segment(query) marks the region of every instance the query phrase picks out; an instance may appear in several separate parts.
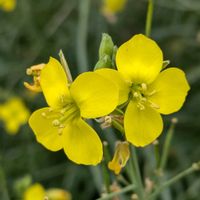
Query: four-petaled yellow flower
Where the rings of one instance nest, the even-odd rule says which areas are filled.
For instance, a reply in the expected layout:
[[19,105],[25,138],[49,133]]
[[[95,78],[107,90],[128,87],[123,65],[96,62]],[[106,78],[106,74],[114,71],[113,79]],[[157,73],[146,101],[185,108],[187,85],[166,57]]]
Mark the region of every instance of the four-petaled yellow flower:
[[155,140],[161,133],[163,129],[163,122],[160,114],[169,114],[178,111],[182,106],[185,100],[187,93],[190,88],[186,79],[183,71],[177,68],[172,67],[162,71],[163,57],[162,51],[154,41],[141,34],[135,36],[119,47],[116,57],[116,63],[118,71],[109,69],[105,69],[97,70],[96,72],[108,78],[111,77],[114,82],[119,86],[120,92],[120,105],[128,100],[128,105],[125,112],[124,121],[125,135],[127,140],[136,146],[144,146],[149,144]]
[[14,10],[16,6],[16,0],[0,0],[0,7],[7,12],[10,12]]
[[20,126],[26,123],[27,123],[30,113],[28,109],[25,106],[23,102],[20,98],[16,97],[13,97],[3,104],[0,105],[0,120],[2,120],[4,122],[5,126],[5,128],[8,134],[16,134],[19,130]]
[[108,163],[108,167],[109,169],[114,171],[116,173],[114,174],[119,174],[121,170],[126,164],[130,156],[129,143],[125,141],[126,142],[118,142],[116,145],[115,153],[113,159]]
[[41,71],[40,82],[41,87],[47,102],[50,107],[43,108],[36,111],[32,114],[29,120],[29,123],[35,134],[38,141],[48,149],[53,151],[57,151],[63,148],[69,159],[79,164],[94,165],[98,164],[102,158],[102,144],[96,132],[85,122],[83,118],[97,118],[109,114],[114,110],[118,103],[118,89],[114,83],[95,72],[87,72],[80,74],[70,86],[69,85],[65,72],[60,63],[55,58],[50,58],[50,60]]
[[23,200],[42,200],[46,199],[51,200],[71,200],[71,194],[63,189],[53,188],[46,190],[45,189],[40,183],[35,183],[26,189],[23,195]]

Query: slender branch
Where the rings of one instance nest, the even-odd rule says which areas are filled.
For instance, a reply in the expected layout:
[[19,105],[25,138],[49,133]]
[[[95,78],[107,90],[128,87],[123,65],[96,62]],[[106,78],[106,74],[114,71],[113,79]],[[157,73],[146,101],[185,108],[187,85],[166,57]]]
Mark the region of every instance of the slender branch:
[[147,12],[146,21],[145,32],[146,36],[147,36],[149,37],[151,33],[152,21],[153,15],[154,1],[155,0],[148,0],[148,5]]
[[200,160],[199,162],[192,164],[193,165],[189,168],[181,172],[161,185],[161,186],[157,188],[155,192],[151,194],[147,200],[152,200],[166,188],[170,186],[186,176],[196,171],[200,170]]
[[87,71],[88,69],[87,49],[87,42],[88,24],[88,19],[90,4],[90,0],[79,0],[79,20],[77,30],[77,56],[78,68],[79,72]]
[[135,179],[137,186],[136,191],[138,195],[140,200],[143,200],[144,198],[144,189],[141,176],[139,168],[138,159],[136,152],[136,150],[132,145],[131,147],[131,152],[132,166],[135,178]]
[[173,118],[171,122],[171,124],[169,130],[168,130],[164,145],[163,152],[161,158],[159,167],[159,171],[162,172],[164,169],[167,161],[169,150],[173,135],[175,126],[176,122],[177,124],[177,119],[175,118]]
[[67,76],[69,84],[70,83],[74,82],[73,81],[71,73],[67,62],[64,55],[62,50],[60,50],[59,53],[60,60],[62,65],[63,66]]
[[9,192],[8,194],[6,179],[3,167],[2,165],[1,167],[2,159],[0,154],[0,199],[7,200],[11,199],[9,197]]
[[132,184],[130,185],[126,187],[125,187],[119,191],[108,194],[103,197],[96,199],[97,200],[108,200],[118,195],[131,191],[136,187],[134,186],[136,185]]

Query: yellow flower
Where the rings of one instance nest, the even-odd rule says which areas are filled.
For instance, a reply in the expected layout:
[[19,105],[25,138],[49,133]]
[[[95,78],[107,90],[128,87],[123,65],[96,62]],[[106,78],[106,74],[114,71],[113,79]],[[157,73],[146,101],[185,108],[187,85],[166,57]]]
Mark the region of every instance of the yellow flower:
[[21,99],[17,97],[14,97],[10,99],[5,103],[1,105],[0,106],[0,120],[1,120],[5,123],[5,127],[6,131],[10,134],[16,134],[19,130],[20,126],[26,123],[27,122],[30,115],[30,113],[28,109],[25,106]]
[[62,189],[53,188],[46,190],[44,188],[41,184],[37,183],[35,183],[26,189],[23,196],[23,200],[44,200],[46,197],[49,200],[71,200],[71,196],[70,193]]
[[116,146],[115,153],[113,159],[108,163],[108,167],[109,169],[114,171],[116,173],[114,174],[119,174],[121,170],[126,164],[130,156],[129,146],[128,142],[118,142]]
[[119,12],[123,10],[126,4],[127,0],[103,0],[103,12],[109,14],[114,14]]
[[118,103],[118,90],[115,84],[95,72],[86,72],[78,76],[74,82],[68,87],[68,81],[64,70],[59,62],[51,57],[49,63],[41,70],[40,83],[41,87],[47,102],[50,107],[43,108],[36,111],[32,114],[29,120],[29,123],[35,134],[38,141],[48,149],[53,151],[57,151],[63,148],[69,159],[79,164],[94,165],[98,164],[102,158],[102,144],[96,132],[87,124],[83,118],[97,118],[108,114],[114,110]]
[[8,12],[10,12],[14,10],[16,6],[16,0],[0,0],[0,7],[4,10]]
[[163,122],[160,114],[170,114],[179,110],[182,106],[185,100],[187,93],[190,88],[186,79],[183,71],[174,67],[166,69],[162,71],[163,57],[162,51],[154,41],[141,34],[136,35],[119,47],[116,57],[116,63],[118,71],[109,69],[105,69],[97,70],[98,73],[108,78],[110,76],[115,83],[119,86],[121,96],[120,100],[120,104],[128,100],[128,105],[125,112],[124,121],[125,135],[127,140],[136,146],[144,146],[149,144],[155,140],[161,133],[163,129]]
[[23,196],[23,200],[44,200],[45,196],[45,190],[41,184],[37,183],[36,183],[32,185],[26,189]]

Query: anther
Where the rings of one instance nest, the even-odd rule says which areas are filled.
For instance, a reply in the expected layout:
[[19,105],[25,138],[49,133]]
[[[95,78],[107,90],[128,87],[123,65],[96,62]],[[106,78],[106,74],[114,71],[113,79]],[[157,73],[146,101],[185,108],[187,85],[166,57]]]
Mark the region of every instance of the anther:
[[44,117],[46,117],[46,113],[44,111],[41,115]]
[[145,108],[145,106],[143,104],[139,103],[138,102],[137,106],[140,110],[144,110]]
[[143,91],[147,90],[147,85],[144,83],[142,83],[141,86]]
[[138,92],[134,92],[133,95],[135,98],[139,97],[139,96]]
[[57,119],[56,119],[52,121],[53,126],[57,126],[60,125],[60,121]]
[[63,132],[63,128],[59,128],[58,131],[58,135],[61,136]]

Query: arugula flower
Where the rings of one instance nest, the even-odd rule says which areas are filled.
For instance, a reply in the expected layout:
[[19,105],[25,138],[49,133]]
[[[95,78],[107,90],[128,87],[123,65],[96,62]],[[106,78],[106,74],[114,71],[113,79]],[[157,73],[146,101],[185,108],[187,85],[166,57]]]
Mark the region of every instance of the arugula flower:
[[102,159],[102,144],[96,132],[86,123],[84,119],[101,117],[110,113],[114,110],[118,103],[118,90],[115,84],[95,72],[87,72],[80,74],[70,86],[69,84],[65,72],[60,63],[55,58],[50,58],[49,63],[47,63],[41,71],[40,78],[40,85],[49,107],[43,108],[36,111],[32,114],[29,120],[29,123],[35,134],[37,141],[43,145],[48,149],[53,151],[57,151],[63,148],[68,158],[78,164],[95,165],[99,163]]

